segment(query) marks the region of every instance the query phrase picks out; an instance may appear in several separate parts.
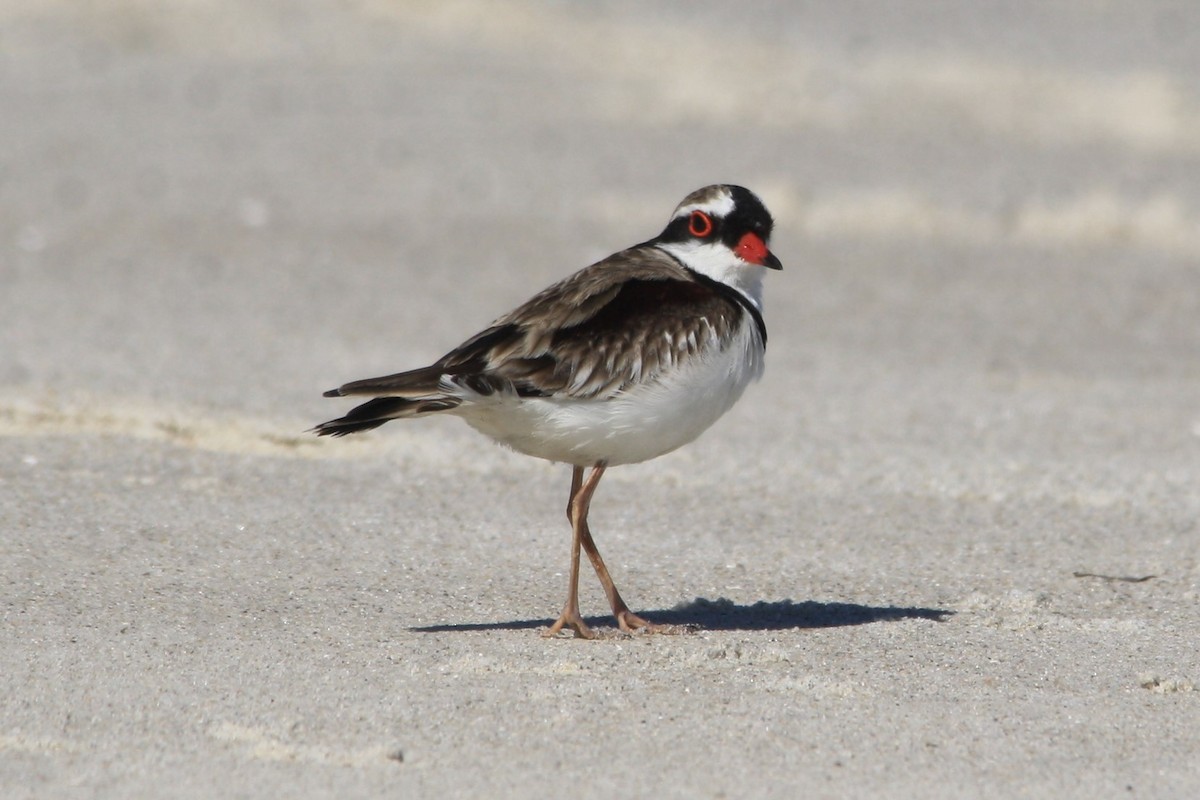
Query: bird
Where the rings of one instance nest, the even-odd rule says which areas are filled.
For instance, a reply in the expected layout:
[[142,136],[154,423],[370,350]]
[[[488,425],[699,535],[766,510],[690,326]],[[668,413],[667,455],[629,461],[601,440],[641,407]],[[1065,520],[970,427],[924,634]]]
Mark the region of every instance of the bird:
[[580,613],[578,594],[581,547],[592,563],[620,632],[673,633],[679,626],[655,624],[632,612],[620,595],[587,525],[590,505],[601,478],[609,467],[648,461],[692,442],[735,404],[750,383],[762,377],[767,336],[762,301],[764,271],[783,267],[768,245],[775,221],[759,197],[741,185],[715,184],[691,192],[677,205],[663,231],[652,239],[609,256],[546,288],[430,365],[385,376],[353,381],[323,393],[327,397],[372,397],[343,416],[312,428],[317,435],[338,437],[373,429],[389,421],[441,414],[461,417],[469,426],[516,452],[573,467],[566,515],[573,529],[567,598],[562,611],[542,635],[596,638]]

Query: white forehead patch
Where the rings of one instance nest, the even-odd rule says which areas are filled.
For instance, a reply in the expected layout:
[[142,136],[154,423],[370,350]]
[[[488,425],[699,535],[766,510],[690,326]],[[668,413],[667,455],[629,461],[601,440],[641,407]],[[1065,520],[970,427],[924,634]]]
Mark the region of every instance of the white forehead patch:
[[700,210],[719,218],[727,217],[734,209],[734,200],[732,194],[727,190],[722,188],[715,197],[711,197],[702,202],[691,203],[678,207],[672,219],[689,216],[693,211]]

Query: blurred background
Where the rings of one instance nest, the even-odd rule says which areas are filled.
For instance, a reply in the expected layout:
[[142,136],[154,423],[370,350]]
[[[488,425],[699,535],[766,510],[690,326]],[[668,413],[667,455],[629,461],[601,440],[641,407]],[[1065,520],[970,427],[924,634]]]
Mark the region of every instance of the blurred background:
[[[717,485],[748,483],[787,508],[797,500],[775,473],[783,464],[809,493],[1064,498],[1107,507],[1131,490],[1200,508],[1194,492],[1200,419],[1200,13],[1187,3],[644,3],[142,2],[77,2],[0,3],[0,341],[0,429],[13,433],[121,432],[223,451],[354,453],[301,432],[345,410],[319,393],[347,380],[426,364],[546,284],[614,251],[654,236],[685,193],[712,182],[738,182],[759,193],[778,218],[773,248],[786,265],[765,290],[770,341],[766,380],[718,428],[725,443],[756,458],[710,458],[698,475],[685,454],[653,466]],[[451,419],[357,440],[356,448],[390,447],[413,468],[436,458],[512,465]]]
[[[1190,3],[945,2],[611,3],[178,2],[0,2],[0,395],[9,432],[119,430],[221,449],[321,447],[300,431],[343,410],[318,395],[345,380],[426,364],[541,287],[609,253],[655,235],[684,194],[710,182],[738,182],[759,193],[778,218],[773,246],[787,269],[767,277],[768,369],[763,385],[723,423],[729,437],[761,455],[750,473],[766,484],[775,464],[790,463],[811,486],[844,478],[898,488],[1002,495],[1045,491],[1110,498],[1127,483],[1122,474],[1079,474],[1126,455],[1138,474],[1160,469],[1186,484],[1200,437],[1200,16]],[[466,428],[434,422],[399,434],[458,442]],[[730,465],[712,480],[745,476],[746,465]],[[414,452],[412,439],[375,438]]]
[[0,384],[34,392],[78,390],[302,417],[328,410],[316,395],[326,386],[433,358],[538,288],[603,255],[654,235],[683,194],[710,182],[740,182],[762,195],[778,219],[775,247],[789,269],[770,280],[771,372],[837,370],[853,381],[865,360],[942,367],[1012,381],[1033,370],[1091,379],[1110,372],[1156,379],[1196,371],[1200,228],[1200,15],[1190,3],[946,2],[604,3],[187,2],[4,0],[0,10],[0,310]]
[[[754,793],[959,796],[1107,796],[1124,787],[1159,796],[1196,795],[1195,649],[1200,567],[1200,9],[1194,2],[474,2],[154,0],[0,0],[0,587],[4,773],[12,797],[53,785],[213,797],[213,779],[273,797],[300,775],[306,796],[351,796],[356,785],[419,796],[488,795],[497,785],[634,795],[655,778],[664,797]],[[593,517],[601,547],[631,605],[714,628],[698,636],[588,648],[535,637],[562,599],[567,471],[495,448],[454,419],[391,426],[364,438],[330,441],[303,432],[351,405],[319,396],[342,382],[426,364],[553,280],[658,233],[686,193],[718,181],[756,190],[778,220],[772,247],[786,268],[766,276],[767,376],[703,439],[676,454],[607,475]],[[611,754],[664,754],[656,769],[625,769]],[[589,577],[582,600],[586,615],[606,606]]]

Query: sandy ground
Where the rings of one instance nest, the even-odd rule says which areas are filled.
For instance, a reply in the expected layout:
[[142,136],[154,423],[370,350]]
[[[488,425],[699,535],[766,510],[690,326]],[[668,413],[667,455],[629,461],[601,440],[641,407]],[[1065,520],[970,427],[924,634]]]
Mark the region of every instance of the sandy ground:
[[[0,796],[21,797],[1186,797],[1200,794],[1200,17],[1191,4],[1153,3],[482,4],[151,2],[9,2],[0,11]],[[502,452],[453,419],[391,425],[360,440],[319,441],[303,431],[349,407],[319,394],[342,381],[425,364],[551,280],[657,232],[684,193],[717,180],[753,187],[775,212],[782,273],[767,276],[768,376],[699,443],[649,464],[612,470],[596,497],[593,528],[627,600],[653,618],[702,628],[680,637],[539,638],[565,595],[567,469]],[[587,574],[583,610],[606,627],[604,599]]]

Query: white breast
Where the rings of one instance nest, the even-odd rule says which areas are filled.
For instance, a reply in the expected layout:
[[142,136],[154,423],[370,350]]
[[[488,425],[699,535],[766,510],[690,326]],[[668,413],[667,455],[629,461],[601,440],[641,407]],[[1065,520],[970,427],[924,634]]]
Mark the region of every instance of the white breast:
[[715,345],[666,371],[657,381],[637,385],[607,400],[588,400],[548,397],[521,398],[511,395],[472,396],[453,412],[463,417],[472,427],[514,450],[540,458],[586,467],[603,461],[611,465],[636,463],[658,457],[696,439],[738,400],[749,383],[762,375],[764,346],[749,313],[733,339],[723,348]]

